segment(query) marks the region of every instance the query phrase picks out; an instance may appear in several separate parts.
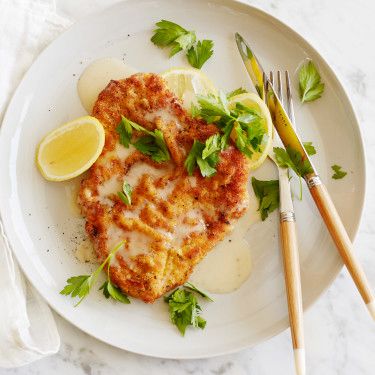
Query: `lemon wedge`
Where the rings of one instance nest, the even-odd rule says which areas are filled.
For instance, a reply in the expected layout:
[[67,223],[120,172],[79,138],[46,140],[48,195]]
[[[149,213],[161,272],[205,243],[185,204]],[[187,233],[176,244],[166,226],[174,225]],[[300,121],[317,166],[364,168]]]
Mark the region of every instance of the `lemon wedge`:
[[[253,153],[250,159],[250,168],[255,169],[259,167],[264,162],[268,155],[272,147],[273,124],[270,113],[266,105],[263,100],[261,100],[259,96],[254,93],[245,93],[234,96],[229,102],[229,108],[234,108],[237,102],[238,102],[256,111],[260,114],[261,118],[261,125],[264,127],[265,131],[260,147],[261,151],[252,150]],[[236,135],[232,132],[232,139]]]
[[197,104],[196,95],[202,95],[206,96],[209,94],[217,95],[217,91],[214,85],[211,81],[201,70],[193,68],[173,68],[161,74],[170,90],[178,97],[182,100],[184,107],[189,111],[192,103]]
[[105,133],[102,125],[96,118],[89,116],[85,116],[76,119],[61,126],[47,134],[42,140],[39,145],[36,152],[36,163],[43,177],[51,181],[63,181],[71,179],[81,174],[91,167],[101,153],[104,146],[105,138]]

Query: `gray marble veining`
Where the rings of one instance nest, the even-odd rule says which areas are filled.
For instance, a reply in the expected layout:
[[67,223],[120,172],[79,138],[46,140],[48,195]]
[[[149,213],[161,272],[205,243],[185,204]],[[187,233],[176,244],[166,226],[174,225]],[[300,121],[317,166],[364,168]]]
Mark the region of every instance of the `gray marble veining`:
[[[371,0],[350,1],[346,0],[275,0],[271,1],[251,0],[249,2],[271,13],[291,26],[309,40],[322,54],[333,67],[346,88],[357,112],[367,150],[368,176],[366,205],[358,237],[355,243],[359,256],[365,267],[371,282],[375,285],[375,170],[375,45],[373,41],[375,34],[375,25],[373,18],[375,3]],[[166,360],[144,357],[116,349],[100,342],[83,333],[61,318],[56,316],[63,346],[58,354],[22,368],[10,370],[0,370],[0,374],[31,375],[51,374],[66,375],[131,374],[144,375],[157,374],[227,375],[282,375],[293,374],[293,362],[288,331],[256,347],[233,354],[211,359],[187,361]],[[375,373],[375,328],[360,300],[348,274],[344,269],[325,295],[306,313],[305,321],[308,374],[313,375],[371,375]],[[73,19],[77,19],[117,1],[111,0],[100,1],[84,0],[78,2],[71,0],[57,0],[59,12]]]

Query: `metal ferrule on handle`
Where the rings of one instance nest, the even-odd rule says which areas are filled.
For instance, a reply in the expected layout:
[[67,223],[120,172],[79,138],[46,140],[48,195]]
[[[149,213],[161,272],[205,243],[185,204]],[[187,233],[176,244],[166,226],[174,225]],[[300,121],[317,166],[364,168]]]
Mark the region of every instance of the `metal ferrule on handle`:
[[315,175],[309,175],[305,176],[305,180],[309,189],[310,189],[315,186],[322,185],[322,182],[319,176],[314,174]]
[[294,222],[296,221],[295,214],[293,211],[283,211],[285,212],[280,212],[280,222]]

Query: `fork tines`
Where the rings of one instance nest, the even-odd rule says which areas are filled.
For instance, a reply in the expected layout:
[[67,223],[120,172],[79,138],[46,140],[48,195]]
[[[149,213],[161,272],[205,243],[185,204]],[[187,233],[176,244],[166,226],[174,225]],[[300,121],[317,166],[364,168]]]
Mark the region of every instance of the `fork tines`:
[[[283,95],[283,91],[282,76],[281,71],[276,71],[276,83],[274,83],[274,73],[270,70],[269,79],[270,83],[274,86],[275,91],[282,105],[286,105],[287,113],[293,125],[295,125],[295,120],[293,102],[292,94],[291,89],[291,82],[289,72],[285,70],[285,96]],[[284,103],[284,98],[286,98],[286,103]]]

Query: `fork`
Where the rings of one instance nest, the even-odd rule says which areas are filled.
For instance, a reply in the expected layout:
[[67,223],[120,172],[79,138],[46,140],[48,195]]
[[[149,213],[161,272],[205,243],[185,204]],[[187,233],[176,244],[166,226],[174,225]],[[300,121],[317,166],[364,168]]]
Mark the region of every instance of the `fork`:
[[[278,168],[280,199],[280,232],[284,269],[285,283],[288,305],[289,318],[294,354],[296,373],[299,375],[304,375],[306,371],[303,320],[303,313],[301,283],[299,257],[294,208],[291,193],[289,174],[288,169],[279,167],[276,160],[276,156],[272,148],[269,154],[270,157]],[[289,73],[285,71],[286,97],[288,116],[295,127],[295,122]],[[276,77],[276,88],[277,94],[283,104],[284,101],[281,72],[277,70]],[[273,147],[283,147],[282,141],[274,128],[273,135]],[[274,77],[273,72],[270,72],[269,80],[273,86]],[[264,87],[266,93],[265,97],[267,98],[268,86]],[[263,82],[267,82],[264,76]]]

